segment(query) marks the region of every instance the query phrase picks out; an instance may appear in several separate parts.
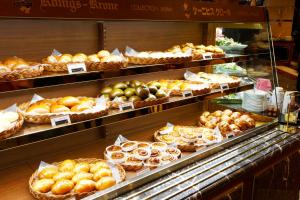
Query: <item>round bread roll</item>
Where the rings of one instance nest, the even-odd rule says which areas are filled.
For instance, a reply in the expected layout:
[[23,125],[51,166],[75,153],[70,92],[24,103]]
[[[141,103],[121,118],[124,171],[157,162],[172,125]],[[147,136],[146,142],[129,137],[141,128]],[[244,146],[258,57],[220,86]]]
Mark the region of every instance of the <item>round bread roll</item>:
[[43,105],[41,104],[48,105],[50,108],[51,105],[55,103],[55,101],[51,99],[45,99],[38,101],[34,104],[38,104]]
[[73,171],[74,168],[76,164],[77,163],[73,160],[67,160],[63,161],[63,162],[59,164],[59,171],[63,172],[68,171]]
[[89,55],[87,58],[88,61],[95,62],[100,62],[101,61],[97,54],[92,54],[94,55]]
[[50,113],[50,107],[48,105],[42,104],[34,104],[30,106],[26,111],[26,112],[30,113],[34,113],[41,114]]
[[70,54],[63,54],[63,56],[62,54],[58,60],[59,63],[65,63],[72,62],[72,55]]
[[2,113],[1,117],[2,117],[11,123],[12,123],[18,120],[19,118],[19,114],[15,112],[7,111],[9,112],[6,112]]
[[116,183],[115,179],[112,177],[104,177],[102,178],[98,181],[96,183],[96,189],[98,190],[102,190],[106,189],[115,185]]
[[209,121],[205,123],[205,127],[207,128],[214,129],[217,125],[217,124],[210,121]]
[[227,123],[231,124],[233,123],[233,122],[232,118],[229,116],[224,114],[223,116],[222,114],[221,121],[229,122]]
[[230,124],[226,121],[221,121],[218,126],[220,131],[221,131],[222,135],[223,135],[231,131],[230,126]]
[[94,99],[88,98],[90,99],[86,98],[88,99],[80,99],[80,103],[78,104],[85,104],[90,106],[91,107],[95,106],[96,105],[96,101]]
[[66,112],[70,112],[70,109],[67,107],[63,105],[53,104],[55,105],[52,105],[50,109],[51,113],[59,113]]
[[233,120],[238,119],[241,115],[241,113],[239,112],[233,112],[231,116],[231,117]]
[[110,169],[104,168],[102,168],[97,171],[95,173],[93,177],[94,181],[97,181],[103,177],[110,176],[112,176],[112,171]]
[[210,115],[210,112],[206,111],[202,113],[202,116],[207,117]]
[[121,62],[122,60],[123,59],[119,56],[115,55],[109,55],[111,56],[101,58],[101,62]]
[[88,179],[88,180],[92,180],[94,175],[91,173],[84,172],[80,172],[76,174],[75,174],[72,179],[73,182],[76,183],[77,183],[81,180]]
[[96,162],[95,164],[90,164],[91,168],[90,166],[90,172],[93,173],[94,173],[102,168],[105,168],[110,169],[110,168],[107,163],[103,161],[98,161],[100,162]]
[[110,52],[106,50],[102,50],[98,52],[97,55],[99,58],[102,58],[110,56]]
[[64,97],[58,100],[57,103],[61,105],[67,106],[68,107],[72,107],[78,104],[80,103],[78,102],[80,102],[78,98],[70,96],[65,96],[67,97]]
[[237,125],[233,124],[230,124],[229,128],[231,129],[229,130],[236,132],[236,131],[240,131],[240,129]]
[[54,175],[53,178],[54,181],[65,180],[71,180],[74,174],[72,173],[74,172],[65,171],[67,172],[60,172]]
[[32,186],[33,190],[37,192],[46,193],[50,191],[54,183],[55,183],[54,180],[50,179],[39,179],[41,180],[36,180],[33,184]]
[[200,116],[200,119],[199,120],[202,125],[205,125],[208,120],[205,116]]
[[89,163],[85,162],[79,162],[81,163],[77,163],[74,168],[74,172],[76,173],[83,172],[89,172],[90,168],[90,167]]
[[0,73],[10,72],[12,70],[10,68],[2,64],[0,64]]
[[234,120],[234,124],[238,126],[240,129],[241,130],[246,130],[248,125],[248,123],[244,120],[239,118]]
[[13,70],[20,70],[28,68],[30,66],[26,63],[17,63],[19,64],[16,64],[10,68]]
[[91,180],[87,180],[83,179],[84,180],[80,180],[76,185],[74,189],[75,192],[78,193],[85,193],[93,191],[95,188],[95,182]]
[[51,192],[56,195],[61,195],[65,194],[69,192],[73,189],[74,185],[74,183],[70,180],[60,180],[56,182],[52,187]]
[[47,62],[52,63],[57,63],[58,61],[58,60],[55,56],[51,55],[47,57]]
[[72,58],[72,62],[85,62],[87,60],[87,56],[85,54],[81,53],[79,53],[75,54]]
[[73,112],[83,112],[84,111],[92,108],[93,107],[86,103],[80,103],[82,104],[78,104],[72,107],[71,110]]
[[54,166],[50,166],[48,167],[47,167],[41,170],[38,175],[39,179],[52,179],[58,172],[58,168]]
[[213,113],[211,114],[216,117],[221,117],[223,114],[223,112],[219,110],[218,110]]
[[223,112],[223,115],[231,116],[233,112],[233,111],[229,109],[225,109]]

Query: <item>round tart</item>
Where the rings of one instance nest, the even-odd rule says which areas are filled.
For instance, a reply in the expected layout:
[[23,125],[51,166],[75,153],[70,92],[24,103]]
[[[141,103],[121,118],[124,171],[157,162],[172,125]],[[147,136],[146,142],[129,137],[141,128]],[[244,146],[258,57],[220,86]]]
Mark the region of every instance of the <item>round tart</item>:
[[151,149],[151,157],[158,157],[162,155],[162,152],[158,149]]
[[147,159],[145,163],[145,166],[150,167],[148,168],[153,169],[159,167],[162,163],[160,158],[158,157],[152,157],[148,159]]
[[196,142],[196,141],[198,137],[199,136],[195,133],[191,132],[188,132],[184,134],[183,133],[181,138],[184,142],[188,143],[192,143]]
[[141,148],[150,149],[150,144],[146,142],[139,142],[138,144],[138,148]]
[[106,147],[106,153],[109,155],[111,155],[111,153],[118,152],[122,152],[122,147],[117,145],[113,145]]
[[172,135],[166,134],[168,135],[163,135],[159,136],[162,141],[167,143],[168,144],[174,143],[175,141],[175,137]]
[[151,148],[154,149],[158,149],[162,151],[165,151],[167,149],[168,145],[166,143],[162,142],[155,142],[151,144]]
[[122,150],[126,152],[132,151],[133,150],[137,148],[138,144],[137,142],[133,141],[129,141],[124,143],[121,145]]
[[109,157],[110,161],[114,163],[123,163],[126,159],[126,154],[122,152],[112,152]]
[[125,162],[123,163],[122,164],[122,165],[126,171],[136,171],[140,170],[143,166],[143,161],[133,156],[128,156]]
[[161,159],[161,163],[163,164],[167,164],[173,161],[177,160],[177,157],[173,155],[169,154],[166,154],[162,156]]
[[133,153],[134,157],[140,160],[144,160],[148,159],[151,155],[151,154],[150,150],[149,150],[142,148],[138,148],[134,150]]
[[181,151],[177,148],[173,147],[169,147],[166,149],[166,153],[167,153],[176,157],[179,158],[181,154]]

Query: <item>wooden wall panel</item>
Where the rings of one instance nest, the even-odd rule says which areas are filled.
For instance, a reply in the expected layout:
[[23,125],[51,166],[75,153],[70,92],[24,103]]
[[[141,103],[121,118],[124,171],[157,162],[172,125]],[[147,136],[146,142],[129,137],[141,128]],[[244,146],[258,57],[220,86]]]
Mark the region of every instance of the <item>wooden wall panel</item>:
[[164,50],[174,45],[178,44],[182,44],[188,42],[192,42],[198,44],[202,42],[202,24],[198,23],[186,22],[104,22],[104,48],[111,50],[117,47],[123,50],[127,45],[140,51],[143,50]]
[[1,20],[0,39],[0,59],[6,57],[15,55],[29,59],[40,59],[50,54],[54,47],[55,48],[62,52],[74,53],[79,52],[92,53],[98,51],[98,29],[97,22],[93,21],[74,21],[52,20],[30,20]]

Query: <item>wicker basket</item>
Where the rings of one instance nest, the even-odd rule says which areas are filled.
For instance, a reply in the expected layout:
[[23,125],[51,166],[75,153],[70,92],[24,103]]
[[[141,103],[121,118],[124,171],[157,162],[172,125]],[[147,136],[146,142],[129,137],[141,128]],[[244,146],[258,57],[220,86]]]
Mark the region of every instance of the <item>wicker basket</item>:
[[[30,102],[27,102],[20,105],[19,106],[19,113],[21,113],[23,115],[26,122],[38,124],[47,124],[51,123],[51,117],[59,116],[63,114],[64,113],[59,113],[39,114],[31,114],[26,112],[30,105]],[[72,122],[81,121],[96,118],[103,116],[108,114],[108,109],[104,109],[106,110],[102,110],[94,112],[73,113],[71,113],[69,115]],[[61,98],[56,98],[52,100],[58,100]]]
[[161,58],[145,58],[139,57],[127,56],[128,60],[129,63],[136,64],[148,65],[155,64],[176,64],[188,62],[192,60],[192,56],[181,57],[177,57]]
[[35,77],[40,76],[43,74],[44,69],[44,65],[42,64],[34,64],[32,63],[30,67],[23,69],[18,70],[14,70],[10,72],[1,73],[0,76],[2,79],[9,80],[15,80],[27,78],[31,78]]
[[20,114],[19,113],[19,117],[15,125],[12,127],[0,133],[0,140],[2,140],[12,136],[15,134],[21,129],[24,122],[24,119],[22,115]]
[[225,56],[225,54],[223,53],[213,53],[212,56],[212,58],[224,58]]
[[89,71],[117,71],[123,68],[126,68],[127,64],[126,62],[91,62],[87,61],[86,64],[88,72]]
[[[73,198],[80,199],[93,194],[98,191],[95,191],[97,190],[87,193],[83,193],[79,194],[74,192],[73,191],[64,195],[55,195],[50,192],[46,193],[37,192],[33,190],[32,186],[35,180],[38,175],[38,171],[36,170],[32,175],[29,180],[29,189],[34,198],[42,200],[63,200],[69,198]],[[93,158],[84,158],[86,159],[81,158],[79,159],[75,159],[75,161],[80,162],[85,162],[90,163],[88,164],[95,163],[100,161],[104,161],[107,162],[105,160]],[[116,164],[116,166],[118,169],[121,177],[121,181],[124,181],[126,177],[126,175],[125,171],[121,165]],[[51,164],[57,166],[61,163],[59,162],[57,162],[55,163]]]
[[[149,101],[137,101],[133,102],[133,103],[135,109],[144,107],[157,105],[165,103],[169,101],[169,97],[165,97],[161,98]],[[115,102],[111,101],[109,105],[110,105],[110,107],[114,109],[118,109],[120,104],[119,102]],[[124,103],[126,103],[125,101]]]

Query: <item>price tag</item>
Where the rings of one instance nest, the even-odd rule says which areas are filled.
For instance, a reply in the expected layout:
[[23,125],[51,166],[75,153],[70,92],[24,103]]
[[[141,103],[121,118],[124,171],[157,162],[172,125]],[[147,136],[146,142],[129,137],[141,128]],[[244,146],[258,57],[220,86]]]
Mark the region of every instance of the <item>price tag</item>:
[[222,94],[224,90],[228,90],[229,89],[229,85],[226,83],[222,83],[224,84],[220,84],[220,87]]
[[203,55],[203,57],[204,60],[208,60],[212,59],[212,54],[210,53],[205,53],[201,54]]
[[55,116],[50,118],[52,127],[61,126],[59,125],[67,124],[71,124],[70,116],[68,115],[61,115],[59,116]]
[[134,107],[133,102],[129,102],[127,103],[122,103],[119,105],[119,109],[120,111],[124,111],[134,109]]
[[231,132],[231,133],[226,134],[226,138],[229,139],[235,137],[235,134]]
[[182,92],[183,97],[189,97],[193,96],[193,94],[191,90],[187,90]]
[[141,170],[140,170],[136,173],[137,175],[138,176],[145,173],[150,172],[150,169],[149,168],[145,168]]
[[69,63],[71,64],[67,64],[67,66],[69,74],[79,73],[82,72],[86,72],[87,70],[86,71],[86,67],[85,63]]

